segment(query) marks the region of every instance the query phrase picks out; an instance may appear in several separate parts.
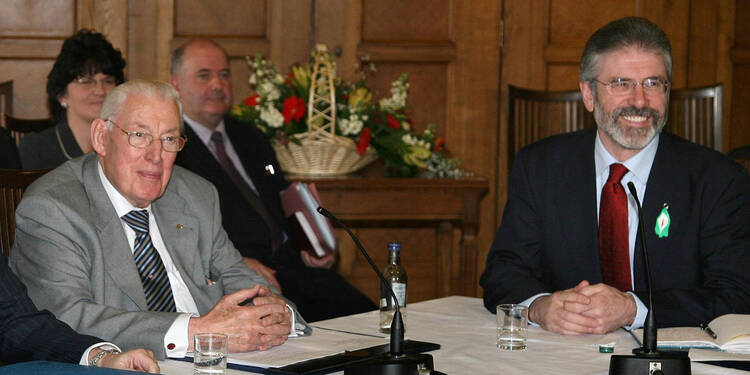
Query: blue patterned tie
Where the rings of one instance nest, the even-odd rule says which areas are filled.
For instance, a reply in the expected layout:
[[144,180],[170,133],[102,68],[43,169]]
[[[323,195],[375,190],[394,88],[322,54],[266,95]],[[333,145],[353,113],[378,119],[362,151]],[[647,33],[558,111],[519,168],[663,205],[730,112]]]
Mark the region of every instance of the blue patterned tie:
[[144,210],[137,211],[133,210],[122,217],[122,220],[131,228],[135,231],[136,235],[134,246],[134,258],[142,283],[148,307],[150,311],[156,311],[175,312],[176,308],[171,287],[167,273],[161,258],[153,245],[149,232],[149,216],[148,211]]

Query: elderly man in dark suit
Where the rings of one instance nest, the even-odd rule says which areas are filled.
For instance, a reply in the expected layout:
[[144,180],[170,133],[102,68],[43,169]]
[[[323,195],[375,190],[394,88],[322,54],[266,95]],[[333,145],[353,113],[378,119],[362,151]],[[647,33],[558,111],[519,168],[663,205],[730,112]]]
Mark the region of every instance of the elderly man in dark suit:
[[210,40],[193,40],[181,46],[173,52],[170,81],[179,93],[185,108],[186,134],[190,140],[178,156],[176,163],[198,174],[214,183],[219,192],[223,222],[230,239],[244,257],[248,266],[265,277],[271,284],[277,286],[287,298],[293,301],[308,322],[372,310],[377,307],[370,300],[330,269],[335,260],[335,253],[319,259],[293,249],[285,228],[285,221],[279,194],[289,185],[282,173],[270,144],[261,132],[252,126],[227,116],[232,103],[232,89],[227,54],[220,46]]
[[6,257],[0,253],[0,365],[33,360],[43,360],[97,365],[99,366],[157,373],[159,369],[151,351],[138,349],[120,353],[118,349],[96,337],[78,334],[66,324],[58,320],[48,311],[39,311],[27,295],[25,287],[8,266]]
[[[493,310],[498,303],[522,303],[529,306],[529,319],[546,329],[566,334],[603,333],[622,327],[633,328],[641,326],[648,310],[642,248],[648,248],[653,284],[657,326],[698,325],[726,313],[750,313],[750,178],[748,172],[723,155],[661,131],[667,119],[669,85],[672,74],[671,46],[664,32],[647,19],[632,17],[612,22],[597,31],[588,41],[581,60],[580,87],[586,108],[594,113],[598,128],[548,138],[519,151],[511,172],[508,199],[501,224],[490,251],[481,281],[486,308]],[[634,199],[625,187],[632,182],[643,205],[644,232],[638,235],[638,217]]]

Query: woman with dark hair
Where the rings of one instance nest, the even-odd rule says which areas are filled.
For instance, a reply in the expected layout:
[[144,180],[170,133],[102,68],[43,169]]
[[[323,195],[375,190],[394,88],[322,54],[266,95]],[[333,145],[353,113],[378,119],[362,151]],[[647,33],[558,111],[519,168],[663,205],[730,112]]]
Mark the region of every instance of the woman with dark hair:
[[57,125],[38,133],[30,133],[22,138],[19,149],[23,169],[35,169],[54,168],[66,161],[92,151],[89,131],[92,121],[98,117],[104,99],[115,86],[123,82],[125,62],[120,51],[115,49],[102,34],[91,30],[82,29],[66,40],[48,76],[46,89],[50,111]]

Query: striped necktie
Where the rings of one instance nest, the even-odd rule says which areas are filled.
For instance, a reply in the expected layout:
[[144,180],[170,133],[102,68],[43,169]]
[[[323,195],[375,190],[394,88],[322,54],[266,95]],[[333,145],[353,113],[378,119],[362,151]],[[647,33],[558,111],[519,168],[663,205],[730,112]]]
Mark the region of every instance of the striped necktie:
[[153,245],[149,232],[149,215],[147,210],[133,210],[121,218],[136,234],[134,245],[134,258],[142,283],[148,307],[150,311],[155,311],[176,312],[176,307],[171,287],[167,273],[161,258]]

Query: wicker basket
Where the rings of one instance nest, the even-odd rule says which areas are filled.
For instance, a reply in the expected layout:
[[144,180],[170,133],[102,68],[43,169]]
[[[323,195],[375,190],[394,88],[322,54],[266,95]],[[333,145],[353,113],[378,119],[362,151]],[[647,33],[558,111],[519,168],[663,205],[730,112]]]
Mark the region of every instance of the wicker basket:
[[290,142],[286,145],[274,144],[276,155],[282,169],[288,174],[334,176],[352,173],[362,168],[377,159],[376,153],[370,146],[363,155],[359,155],[355,144],[351,139],[337,136],[338,140],[334,144],[328,141],[307,139],[302,141],[300,145]]
[[278,143],[273,145],[282,170],[290,174],[331,176],[352,173],[362,168],[377,159],[377,153],[369,146],[363,155],[359,155],[356,144],[351,138],[335,135],[336,112],[335,90],[334,86],[335,72],[325,46],[319,43],[316,47],[315,60],[310,80],[311,84],[308,103],[307,116],[307,123],[308,131],[295,136],[301,143],[289,142],[285,145]]

